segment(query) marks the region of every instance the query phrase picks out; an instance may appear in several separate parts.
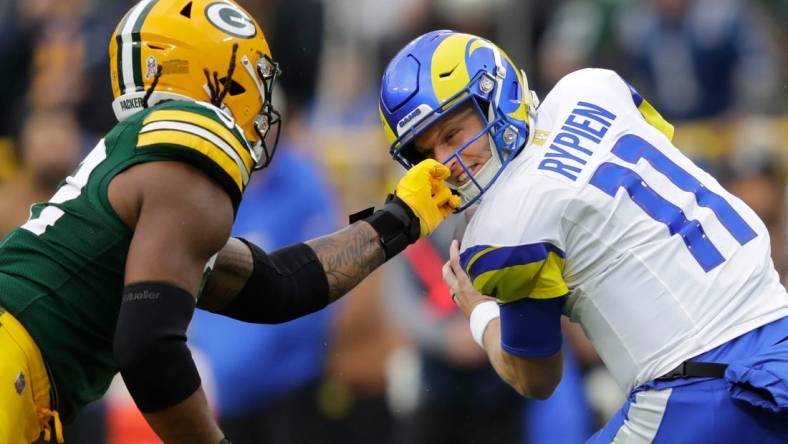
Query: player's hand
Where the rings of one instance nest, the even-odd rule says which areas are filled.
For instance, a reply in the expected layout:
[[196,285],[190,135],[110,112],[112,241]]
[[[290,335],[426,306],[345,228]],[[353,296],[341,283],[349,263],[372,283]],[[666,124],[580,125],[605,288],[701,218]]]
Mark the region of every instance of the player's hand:
[[395,195],[407,204],[420,221],[420,236],[424,237],[432,233],[438,226],[452,211],[460,205],[460,198],[452,193],[444,181],[451,175],[448,167],[432,159],[427,159],[412,167],[399,182],[396,187]]
[[474,288],[470,279],[460,264],[459,259],[459,241],[453,240],[450,246],[449,259],[442,268],[443,278],[450,290],[453,299],[465,316],[469,317],[474,307],[480,303],[489,300],[495,301],[495,299],[482,294]]

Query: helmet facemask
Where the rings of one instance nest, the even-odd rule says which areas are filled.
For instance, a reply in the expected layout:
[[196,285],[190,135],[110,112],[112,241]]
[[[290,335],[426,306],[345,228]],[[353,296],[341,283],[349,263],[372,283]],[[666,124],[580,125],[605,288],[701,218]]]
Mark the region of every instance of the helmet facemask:
[[[414,140],[439,120],[468,103],[478,115],[484,126],[478,133],[471,137],[445,159],[436,159],[446,165],[456,162],[469,179],[461,185],[447,183],[450,188],[461,197],[462,203],[454,212],[461,212],[476,202],[482,194],[488,190],[503,170],[525,144],[527,133],[522,135],[516,124],[498,107],[494,105],[499,95],[499,84],[489,72],[479,71],[463,90],[445,101],[436,109],[428,113],[409,128],[392,145],[390,155],[407,169],[426,158],[414,148]],[[491,153],[490,157],[474,174],[462,159],[461,154],[483,136],[487,137]]]
[[246,56],[242,56],[241,63],[255,84],[261,99],[262,106],[252,123],[252,129],[259,139],[252,144],[252,155],[255,162],[255,170],[267,167],[270,163],[275,153],[278,144],[281,124],[281,114],[273,106],[273,90],[276,79],[282,74],[278,64],[265,54],[261,54],[254,66]]

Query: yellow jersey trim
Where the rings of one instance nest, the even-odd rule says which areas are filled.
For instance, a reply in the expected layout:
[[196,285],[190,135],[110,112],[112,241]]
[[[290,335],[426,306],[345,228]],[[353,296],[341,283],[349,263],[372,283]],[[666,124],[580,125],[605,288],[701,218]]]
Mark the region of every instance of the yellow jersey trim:
[[244,189],[244,183],[237,164],[224,153],[221,149],[211,142],[199,136],[176,130],[159,130],[139,134],[137,146],[141,148],[154,145],[163,144],[171,144],[194,150],[202,154],[210,159],[222,169],[236,184],[241,193]]
[[253,160],[249,151],[245,149],[242,143],[232,131],[221,123],[200,114],[188,111],[174,110],[158,110],[149,114],[143,121],[144,125],[154,122],[163,121],[176,121],[195,125],[203,128],[211,132],[231,146],[241,159],[248,172],[252,170],[253,164]]
[[672,140],[674,133],[674,129],[673,125],[663,118],[661,115],[647,100],[644,99],[638,107],[638,109],[648,123],[657,129],[662,133],[670,140]]

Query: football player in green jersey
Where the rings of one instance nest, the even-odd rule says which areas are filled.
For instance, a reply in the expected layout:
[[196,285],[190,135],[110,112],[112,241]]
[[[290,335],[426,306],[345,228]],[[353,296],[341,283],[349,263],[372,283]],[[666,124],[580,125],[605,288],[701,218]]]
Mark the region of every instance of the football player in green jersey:
[[127,13],[116,28],[109,47],[115,113],[120,123],[104,137],[49,201],[33,206],[30,219],[0,243],[0,443],[30,443],[53,428],[61,443],[60,417],[70,421],[84,405],[103,396],[114,374],[120,372],[134,400],[155,432],[167,443],[217,443],[227,441],[211,414],[184,336],[195,306],[248,322],[279,323],[316,311],[345,294],[369,273],[416,239],[429,234],[460,203],[444,183],[450,171],[433,160],[409,170],[381,210],[352,215],[353,223],[339,232],[267,254],[244,239],[229,238],[234,215],[252,171],[268,165],[277,145],[271,127],[278,125],[279,115],[271,104],[272,87],[279,72],[259,25],[232,0],[142,0]]

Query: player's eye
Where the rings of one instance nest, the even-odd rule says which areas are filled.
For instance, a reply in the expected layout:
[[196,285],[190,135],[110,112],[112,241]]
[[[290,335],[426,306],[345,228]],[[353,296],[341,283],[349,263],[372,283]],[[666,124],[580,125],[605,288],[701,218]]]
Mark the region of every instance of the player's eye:
[[446,133],[445,140],[448,143],[452,141],[459,132],[459,130],[457,129],[453,129]]
[[407,159],[410,163],[414,165],[428,158],[433,158],[433,150],[414,146],[415,145],[410,145],[402,150],[403,157]]

